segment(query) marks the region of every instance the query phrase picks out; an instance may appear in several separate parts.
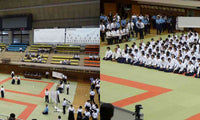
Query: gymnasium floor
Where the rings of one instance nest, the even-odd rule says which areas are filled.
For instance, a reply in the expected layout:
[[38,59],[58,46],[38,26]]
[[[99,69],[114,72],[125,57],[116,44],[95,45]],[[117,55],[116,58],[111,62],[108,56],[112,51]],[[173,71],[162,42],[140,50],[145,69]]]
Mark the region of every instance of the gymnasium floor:
[[[45,108],[46,103],[44,101],[44,90],[49,87],[50,91],[54,91],[56,87],[58,81],[49,79],[36,80],[32,79],[27,79],[21,76],[21,85],[11,85],[10,75],[6,74],[0,74],[0,86],[3,85],[5,89],[5,97],[4,99],[0,98],[0,114],[3,115],[8,115],[13,112],[14,113],[15,113],[18,118],[25,120],[31,120],[35,118],[39,120],[56,120],[58,115],[62,115],[62,119],[67,119],[68,115],[64,115],[61,113],[54,112],[54,104],[49,104],[49,115],[42,115],[42,113],[41,113]],[[69,100],[73,103],[74,100],[77,87],[77,82],[74,82],[70,81],[70,93],[67,97],[66,92],[60,95],[61,104],[59,106],[60,109],[62,109],[62,102],[64,97]],[[77,104],[74,104],[76,110],[79,105],[75,106]]]
[[[131,111],[135,111],[135,104],[142,104],[144,109],[140,112],[144,112],[144,120],[199,120],[200,118],[200,79],[189,77],[183,75],[179,75],[171,73],[167,73],[140,67],[131,65],[116,63],[117,62],[105,61],[101,60],[101,102],[109,102],[117,106],[125,109]],[[103,58],[105,54],[106,48],[108,46],[102,45],[101,48],[101,58]],[[115,114],[113,120],[122,120],[120,112],[116,112],[119,114]],[[155,40],[160,37],[166,38],[167,34],[163,35],[155,36]],[[150,35],[150,37],[146,37],[145,42],[149,41],[153,35]],[[123,49],[126,43],[120,44],[121,49]],[[110,46],[113,51],[116,45],[110,45]],[[127,43],[127,44],[131,45],[133,41]],[[135,40],[138,44],[140,40]],[[123,117],[126,119],[126,116]]]

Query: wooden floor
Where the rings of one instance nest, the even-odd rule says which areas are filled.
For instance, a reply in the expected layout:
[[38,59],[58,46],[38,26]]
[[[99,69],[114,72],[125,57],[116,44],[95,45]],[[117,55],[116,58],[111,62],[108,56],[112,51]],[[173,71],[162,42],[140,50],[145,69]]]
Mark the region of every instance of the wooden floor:
[[[85,82],[82,82],[84,81],[80,82],[82,81],[78,82],[77,89],[76,88],[76,93],[75,95],[73,104],[76,105],[82,105],[83,109],[84,107],[84,105],[86,101],[90,99],[89,96],[90,87],[90,83],[88,82],[89,83]],[[95,102],[98,103],[99,109],[100,109],[98,98],[97,92],[95,95]],[[75,119],[77,116],[77,114],[75,114]],[[95,91],[96,93],[96,90]]]

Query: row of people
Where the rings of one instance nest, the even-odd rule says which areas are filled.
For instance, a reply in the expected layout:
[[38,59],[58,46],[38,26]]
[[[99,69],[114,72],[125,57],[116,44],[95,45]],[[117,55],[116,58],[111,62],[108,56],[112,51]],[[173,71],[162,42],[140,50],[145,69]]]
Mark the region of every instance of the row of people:
[[89,60],[99,60],[99,55],[95,54],[95,55],[90,54],[89,56]]
[[199,68],[200,62],[200,47],[198,33],[196,32],[190,32],[187,34],[183,34],[179,37],[174,34],[171,38],[170,34],[166,40],[162,40],[162,38],[156,41],[153,39],[145,45],[145,43],[140,43],[139,47],[138,47],[135,42],[130,48],[127,43],[122,51],[119,45],[117,45],[114,52],[110,51],[110,47],[107,47],[107,51],[105,55],[104,60],[115,60],[120,63],[135,64],[133,65],[143,66],[149,68],[161,70],[167,72],[184,73],[189,76],[193,76],[195,73],[197,78],[198,76],[199,78],[200,66]]
[[[107,31],[111,31],[115,30],[116,31],[120,29],[126,29],[130,31],[130,36],[131,34],[133,38],[135,32],[137,38],[138,36],[138,32],[140,35],[140,39],[144,39],[143,36],[144,38],[143,31],[145,35],[150,33],[151,24],[153,24],[153,28],[156,28],[157,30],[157,34],[161,34],[161,32],[164,32],[167,28],[168,30],[168,32],[171,33],[173,32],[174,25],[172,19],[172,17],[168,16],[154,15],[151,17],[147,14],[143,16],[144,15],[139,15],[133,14],[129,19],[122,17],[123,19],[116,13],[117,14],[113,16],[112,14],[108,16],[105,16],[103,13],[100,17],[101,22],[100,26],[100,30],[101,36],[102,41],[104,41],[105,37]],[[122,36],[125,32],[123,34],[119,32],[117,34]],[[112,36],[116,36],[118,35],[114,35]],[[142,27],[142,31],[141,29]],[[142,22],[139,22],[140,21]]]
[[79,54],[73,54],[73,58],[76,59],[80,60],[80,58]]
[[[80,105],[77,111],[77,112],[71,103],[71,102],[64,98],[62,103],[63,111],[62,109],[63,114],[66,114],[66,108],[67,108],[69,113],[68,116],[68,120],[74,120],[74,113],[76,112],[77,114],[77,120],[89,120],[91,117],[93,120],[97,120],[97,119],[99,115],[99,108],[97,104],[96,104],[94,99],[95,95],[95,93],[94,89],[91,89],[90,92],[90,100],[87,100],[84,106],[85,111],[84,109],[83,111],[82,105],[81,107]],[[63,80],[62,78],[61,80],[56,89],[57,89],[56,94],[56,99],[57,103],[59,103],[61,102],[59,96],[60,94],[64,93],[64,85],[65,87],[66,85],[67,96],[69,93],[69,86],[68,88],[69,82],[65,85],[65,81],[64,79],[68,79],[63,76]],[[100,88],[100,80],[98,79],[94,79],[96,80],[92,80],[92,83],[99,84],[99,88],[97,84],[96,88],[98,92]],[[49,103],[49,93],[48,89],[46,89],[45,94],[45,102],[48,103]],[[46,115],[47,114],[49,113],[48,104],[47,104],[45,109],[42,113]],[[67,83],[67,80],[66,82]],[[92,87],[92,84],[91,85]]]

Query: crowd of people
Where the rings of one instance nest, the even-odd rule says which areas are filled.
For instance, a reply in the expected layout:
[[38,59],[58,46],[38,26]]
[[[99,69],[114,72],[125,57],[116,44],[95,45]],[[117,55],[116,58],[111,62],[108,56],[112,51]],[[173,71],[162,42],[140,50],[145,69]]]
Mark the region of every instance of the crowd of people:
[[50,53],[51,49],[49,48],[38,48],[38,52],[43,53]]
[[[89,95],[90,93],[90,100],[88,100],[85,102],[84,109],[83,106],[79,106],[77,110],[74,107],[71,103],[71,102],[64,98],[62,104],[63,109],[62,110],[63,114],[66,114],[66,107],[68,110],[68,120],[75,120],[75,118],[74,114],[77,113],[77,120],[89,120],[91,117],[93,120],[97,120],[97,119],[99,115],[99,107],[97,103],[98,102],[94,100],[96,92],[93,90],[97,89],[96,90],[98,94],[99,99],[98,103],[100,100],[100,79],[95,79],[91,78],[91,89]],[[61,102],[59,96],[59,94],[63,94],[66,87],[66,94],[69,95],[70,90],[70,84],[71,83],[67,82],[67,78],[64,74],[63,77],[59,84],[57,85],[56,98],[57,103],[59,103]],[[42,113],[42,114],[47,115],[49,112],[48,104],[49,102],[49,91],[50,90],[46,89],[45,94],[45,102],[47,103],[45,109]],[[61,120],[61,116],[58,116],[58,119]]]
[[157,29],[157,34],[161,34],[163,32],[168,29],[168,33],[172,33],[173,32],[174,24],[172,17],[168,16],[157,15],[149,16],[148,14],[144,15],[140,14],[141,15],[132,14],[129,18],[121,17],[117,12],[114,16],[110,11],[109,15],[101,14],[100,19],[100,28],[101,40],[104,41],[106,37],[106,39],[108,42],[108,44],[113,44],[113,42],[117,43],[121,43],[124,38],[127,42],[130,37],[138,37],[138,33],[139,33],[140,39],[144,39],[144,35],[149,34],[150,34],[150,30],[151,26],[152,25],[154,29]]
[[80,58],[79,54],[73,54],[73,59],[77,59],[80,60]]
[[197,32],[195,31],[196,32],[189,31],[187,34],[183,33],[179,36],[175,34],[171,35],[173,36],[168,35],[168,37],[164,40],[161,38],[157,40],[151,39],[151,41],[146,43],[146,44],[141,41],[141,42],[138,47],[134,41],[130,48],[128,44],[124,45],[126,46],[122,50],[118,44],[114,51],[112,51],[109,46],[103,59],[106,60],[116,61],[119,63],[123,63],[140,66],[167,72],[172,72],[181,74],[185,73],[185,75],[190,76],[196,75],[194,76],[199,77],[200,77],[200,50],[199,46],[200,46],[199,36]]
[[[43,55],[40,55],[39,51],[38,53],[25,52],[27,53],[25,55],[26,59],[33,61],[31,62],[41,63],[42,63],[42,62],[44,59]],[[22,58],[22,62],[24,62],[24,58]]]

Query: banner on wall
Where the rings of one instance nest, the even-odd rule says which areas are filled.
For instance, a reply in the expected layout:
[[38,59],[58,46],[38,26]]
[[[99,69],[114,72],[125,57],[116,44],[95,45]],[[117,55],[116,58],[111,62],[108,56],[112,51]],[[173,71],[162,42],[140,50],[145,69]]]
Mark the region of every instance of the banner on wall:
[[52,77],[62,79],[63,77],[63,73],[52,71]]
[[34,44],[42,43],[51,44],[65,44],[63,43],[72,44],[100,44],[100,29],[98,28],[58,28],[54,29],[35,29],[34,32]]
[[70,29],[66,29],[66,43],[79,44],[100,44],[100,29],[98,28],[68,28]]
[[65,30],[64,28],[62,29],[34,29],[34,42],[35,44],[40,43],[54,44],[57,43],[64,43],[65,35]]

